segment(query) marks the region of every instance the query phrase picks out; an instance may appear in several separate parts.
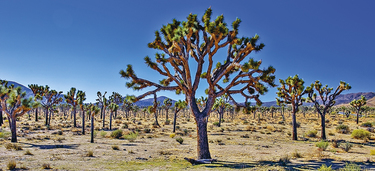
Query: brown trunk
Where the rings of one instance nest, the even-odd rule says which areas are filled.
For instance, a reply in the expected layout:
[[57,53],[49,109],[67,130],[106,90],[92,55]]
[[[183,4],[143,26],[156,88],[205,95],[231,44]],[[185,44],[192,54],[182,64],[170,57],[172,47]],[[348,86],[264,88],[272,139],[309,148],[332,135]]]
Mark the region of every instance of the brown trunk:
[[[173,133],[175,133],[175,129],[176,129],[176,119],[177,119],[177,113],[178,113],[178,110],[176,109],[174,114],[174,121],[173,121]],[[177,107],[176,107],[177,108]]]
[[3,117],[2,110],[0,110],[0,126],[2,126],[3,122]]
[[102,108],[102,111],[103,115],[102,113],[103,119],[102,117],[103,121],[103,130],[105,127],[105,109]]
[[168,120],[168,109],[166,109],[166,123]]
[[110,117],[110,125],[109,129],[112,130],[112,118],[113,112],[111,110]]
[[359,110],[357,110],[357,117],[356,122],[358,126],[359,120]]
[[207,121],[206,117],[199,117],[201,118],[196,118],[197,126],[197,147],[198,159],[211,159],[211,154],[210,156],[209,148],[207,132]]
[[35,113],[35,120],[37,123],[38,119],[38,108],[36,108]]
[[91,143],[94,143],[94,116],[91,116]]
[[9,123],[11,123],[11,131],[12,135],[11,142],[17,142],[17,134],[16,130],[17,132],[16,125],[16,119],[15,117],[13,118],[10,120],[9,119]]
[[322,140],[326,140],[326,136],[325,125],[325,114],[322,114],[321,117],[321,138]]
[[86,111],[82,110],[82,134],[85,135],[85,112]]
[[74,117],[73,121],[74,127],[77,127],[76,122],[76,107],[74,107],[73,110],[73,117]]
[[292,140],[297,140],[298,139],[297,136],[297,127],[296,116],[296,112],[293,111],[292,118],[292,124],[293,128],[292,133]]
[[45,111],[45,124],[47,127],[48,123],[48,109],[49,111],[48,107]]

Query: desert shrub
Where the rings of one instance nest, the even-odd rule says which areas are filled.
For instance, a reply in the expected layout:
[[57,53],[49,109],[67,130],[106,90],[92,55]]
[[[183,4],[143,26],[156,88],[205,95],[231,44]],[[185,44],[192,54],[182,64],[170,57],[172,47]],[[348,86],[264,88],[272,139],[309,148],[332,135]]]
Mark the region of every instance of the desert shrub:
[[165,125],[169,125],[170,124],[170,120],[166,120],[164,123]]
[[119,139],[119,138],[123,136],[123,133],[121,129],[119,129],[114,131],[113,131],[110,136],[113,138]]
[[168,151],[162,151],[164,150],[158,152],[160,153],[158,154],[163,155],[172,155],[172,152]]
[[185,136],[186,135],[190,132],[189,131],[188,129],[184,129],[183,131]]
[[267,125],[266,129],[267,127],[267,130],[274,132],[272,131],[275,131],[275,127],[271,125]]
[[93,156],[93,151],[91,150],[89,150],[86,154],[87,157],[93,157],[94,155]]
[[302,158],[303,157],[301,153],[300,153],[296,150],[292,153],[292,157],[295,158]]
[[352,135],[351,133],[352,138],[359,139],[366,139],[364,138],[370,139],[370,132],[362,129],[356,129],[358,130],[353,130]]
[[169,137],[174,138],[176,134],[174,133],[173,133],[169,135],[171,136]]
[[325,141],[321,141],[315,144],[317,148],[318,147],[320,150],[325,151],[326,150],[329,144],[329,143]]
[[305,135],[308,137],[316,137],[317,131],[315,130],[309,130]]
[[246,124],[250,123],[246,120],[242,122],[244,123],[242,124]]
[[332,139],[332,145],[334,148],[338,148],[340,146],[340,142],[341,140],[336,139]]
[[342,145],[342,149],[346,152],[347,152],[351,149],[353,145],[351,143],[347,142],[343,144]]
[[43,169],[51,169],[51,168],[50,164],[44,163],[42,166]]
[[19,151],[19,150],[23,150],[21,146],[17,144],[7,143],[6,145],[5,143],[5,148],[9,150],[13,150],[12,149]]
[[28,150],[26,150],[25,153],[25,155],[34,155]]
[[9,150],[13,149],[13,145],[11,143],[7,143],[3,146],[8,150]]
[[352,163],[348,164],[350,163],[346,163],[344,168],[340,169],[340,171],[361,171],[362,170],[360,166],[356,164]]
[[16,161],[12,160],[8,162],[7,167],[9,170],[12,170],[16,168]]
[[151,131],[151,129],[147,128],[146,128],[142,131],[145,133],[150,133]]
[[[296,122],[296,127],[299,128],[300,128],[301,124],[300,122]],[[290,121],[289,125],[293,125],[292,121],[291,123]]]
[[249,135],[247,134],[239,136],[242,138],[249,138]]
[[8,132],[3,130],[3,131],[0,132],[0,138],[2,139],[6,139],[10,137],[11,133],[12,132]]
[[318,171],[333,171],[332,167],[331,169],[331,164],[328,168],[324,163],[319,169],[318,167]]
[[365,122],[360,125],[363,127],[372,127],[373,126],[371,122]]
[[370,155],[375,155],[375,150],[373,149],[374,150],[370,150]]
[[100,134],[100,136],[104,138],[107,134],[105,131],[101,131]]
[[285,166],[286,164],[290,162],[290,158],[287,154],[286,156],[281,157],[278,162],[279,162],[281,166]]
[[117,145],[113,145],[112,148],[114,150],[119,150],[119,146]]
[[131,132],[131,133],[123,135],[123,138],[127,140],[132,141],[136,139],[138,135],[138,133]]
[[341,124],[336,127],[336,131],[339,133],[345,134],[349,133],[349,126]]
[[97,137],[98,131],[94,131],[93,136],[96,137]]
[[219,126],[219,122],[214,122],[213,125],[215,126]]
[[124,129],[128,128],[128,124],[124,122],[123,124],[125,124],[121,127]]
[[183,143],[183,141],[182,137],[178,137],[180,138],[176,138],[176,141],[181,144]]

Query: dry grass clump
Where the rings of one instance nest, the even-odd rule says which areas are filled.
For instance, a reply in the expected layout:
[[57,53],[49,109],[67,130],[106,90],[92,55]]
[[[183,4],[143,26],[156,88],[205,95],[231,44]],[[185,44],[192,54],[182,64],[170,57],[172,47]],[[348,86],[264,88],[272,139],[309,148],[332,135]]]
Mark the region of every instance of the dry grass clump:
[[93,156],[93,151],[91,150],[89,150],[86,154],[87,157],[93,157],[94,155]]
[[345,134],[349,133],[350,129],[349,131],[349,126],[341,124],[336,127],[336,131],[339,133]]
[[8,162],[7,166],[8,170],[14,170],[16,167],[16,161],[14,160],[12,160]]
[[119,146],[117,145],[113,145],[112,148],[114,150],[120,150]]
[[51,164],[44,163],[42,166],[43,169],[52,169],[50,165]]
[[19,150],[23,150],[21,146],[17,144],[7,143],[4,145],[6,149],[11,150],[13,149],[19,151]]
[[26,150],[24,154],[27,155],[34,155],[29,151],[31,150]]
[[291,154],[293,158],[303,158],[303,155],[296,150]]
[[317,130],[309,130],[305,135],[308,137],[316,137],[317,134]]

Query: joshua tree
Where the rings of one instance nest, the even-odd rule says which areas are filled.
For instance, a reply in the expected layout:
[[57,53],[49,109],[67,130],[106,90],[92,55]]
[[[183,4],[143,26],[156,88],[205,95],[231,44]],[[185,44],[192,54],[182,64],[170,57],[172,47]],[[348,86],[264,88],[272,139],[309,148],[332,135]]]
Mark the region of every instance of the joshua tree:
[[359,121],[359,115],[361,111],[361,109],[365,104],[366,106],[366,101],[367,101],[365,97],[362,94],[360,99],[351,101],[350,104],[356,111],[357,114],[357,118],[356,122],[358,125]]
[[177,114],[180,110],[185,109],[187,105],[186,101],[178,100],[179,101],[175,102],[174,107],[175,111],[174,112],[174,117],[173,128],[173,132],[175,132],[176,126]]
[[[326,140],[325,121],[325,117],[327,112],[335,103],[335,98],[342,93],[342,91],[351,89],[350,85],[342,81],[340,81],[340,85],[336,88],[332,95],[331,95],[333,88],[328,88],[328,85],[322,86],[322,84],[318,80],[314,82],[316,83],[311,84],[311,86],[306,88],[306,93],[308,94],[309,100],[313,102],[316,110],[321,117],[321,138],[322,140]],[[318,95],[314,93],[314,89],[317,91]],[[321,104],[318,103],[321,101]]]
[[[72,110],[74,119],[73,123],[74,127],[77,127],[76,122],[76,111],[78,103],[78,93],[76,92],[76,88],[72,87],[70,90],[70,92],[69,90],[65,96],[64,94],[65,101],[72,106]],[[80,91],[81,90],[77,91],[80,92]]]
[[[35,101],[39,100],[36,98],[36,97],[42,93],[42,86],[38,86],[37,84],[31,84],[27,86],[31,89],[32,93],[33,91]],[[38,108],[40,107],[36,107],[35,110],[35,120],[37,123],[38,119]]]
[[135,97],[134,96],[126,95],[123,101],[123,110],[124,108],[126,118],[130,117],[129,116],[129,112],[131,111],[133,104],[135,100]]
[[[109,97],[110,102],[112,102],[118,105],[120,105],[122,103],[122,99],[123,99],[122,95],[120,95],[120,94],[116,92],[112,92],[112,95],[110,96]],[[117,117],[117,108],[114,112],[114,117]]]
[[0,85],[0,101],[2,109],[2,113],[3,112],[7,115],[12,133],[11,142],[17,142],[17,137],[16,132],[17,134],[16,124],[17,118],[22,116],[23,115],[27,112],[31,110],[35,103],[31,97],[27,99],[26,96],[26,92],[22,92],[21,87],[14,88],[13,86],[9,86],[9,87],[2,85]]
[[[42,93],[37,95],[37,99],[41,100],[41,104],[42,106],[45,110],[45,125],[50,125],[50,121],[49,116],[48,114],[51,109],[53,109],[53,107],[62,101],[62,98],[60,97],[62,93],[62,91],[57,92],[56,90],[50,90],[48,85],[47,84],[44,88],[42,85],[41,90],[42,88]],[[43,98],[44,96],[44,100]]]
[[152,124],[155,125],[159,127],[160,127],[159,122],[158,124],[158,119],[157,108],[159,103],[157,101],[156,92],[154,95],[154,99],[153,106],[148,106],[147,111],[147,112],[151,114],[154,113],[155,120],[156,121]]
[[86,100],[86,96],[85,92],[84,92],[80,90],[77,93],[77,103],[79,106],[82,112],[82,134],[85,135],[85,107],[83,102]]
[[304,81],[296,75],[293,77],[288,77],[285,81],[281,79],[280,80],[281,87],[278,88],[279,92],[277,92],[277,94],[279,98],[276,98],[278,104],[284,103],[293,105],[292,106],[292,125],[293,127],[292,140],[297,140],[297,131],[296,114],[298,111],[298,107],[301,106],[306,99],[302,97],[306,92],[305,93]]
[[91,105],[93,104],[89,105],[91,106],[90,113],[91,111],[91,141],[89,142],[94,143],[94,121],[95,115],[96,115],[98,114],[100,109],[95,105]]
[[166,113],[166,122],[168,122],[168,112],[172,105],[172,100],[168,98],[166,98],[163,102],[165,107]]
[[213,109],[217,111],[219,115],[219,120],[218,127],[222,126],[221,125],[221,124],[223,117],[225,109],[229,107],[231,105],[227,102],[229,102],[229,100],[227,96],[223,95],[222,97],[216,99],[214,105],[213,104]]
[[[264,44],[256,44],[260,36],[237,38],[239,25],[242,20],[236,19],[232,24],[232,31],[228,28],[223,15],[218,16],[215,21],[211,21],[212,9],[208,8],[203,16],[200,22],[197,15],[191,14],[187,17],[187,21],[181,22],[174,19],[173,22],[163,26],[160,30],[155,32],[155,40],[148,44],[149,48],[158,49],[162,54],[156,53],[156,62],[152,61],[150,57],[145,57],[146,64],[152,69],[164,77],[160,82],[155,82],[139,78],[135,73],[131,65],[128,65],[126,71],[122,70],[120,72],[121,76],[132,80],[127,83],[127,87],[139,90],[149,87],[155,88],[137,97],[137,100],[164,90],[175,91],[177,94],[184,93],[187,102],[197,124],[197,147],[198,159],[210,159],[211,155],[209,149],[207,131],[207,117],[209,116],[216,98],[226,94],[233,100],[234,104],[239,105],[231,96],[237,94],[244,96],[246,102],[250,99],[254,99],[260,104],[261,102],[258,97],[268,91],[266,85],[274,86],[274,74],[275,70],[272,66],[265,69],[259,69],[262,62],[247,58],[252,51],[259,51],[264,48]],[[205,107],[200,111],[196,102],[197,90],[200,84],[201,80],[205,81],[207,100]],[[218,51],[223,48],[227,48],[226,58],[216,58]]]
[[112,130],[112,120],[113,114],[119,107],[120,106],[112,102],[109,106],[110,112],[110,128],[108,129]]
[[103,130],[105,127],[105,112],[106,108],[108,105],[108,101],[106,97],[105,96],[107,92],[106,92],[102,95],[100,91],[97,92],[98,99],[95,100],[97,101],[100,106],[101,104],[101,117],[103,120]]

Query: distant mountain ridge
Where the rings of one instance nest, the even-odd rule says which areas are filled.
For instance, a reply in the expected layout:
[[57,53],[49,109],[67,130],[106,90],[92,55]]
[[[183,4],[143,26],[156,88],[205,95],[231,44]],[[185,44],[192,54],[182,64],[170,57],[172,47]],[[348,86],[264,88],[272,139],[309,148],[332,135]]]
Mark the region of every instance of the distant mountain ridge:
[[[147,98],[149,99],[144,99],[137,102],[134,104],[140,107],[145,107],[153,105],[154,99],[155,98]],[[160,104],[161,105],[165,104],[163,103],[165,99],[169,98],[165,96],[159,96],[161,97],[157,97],[157,100]],[[173,107],[176,101],[172,99],[172,105]]]

